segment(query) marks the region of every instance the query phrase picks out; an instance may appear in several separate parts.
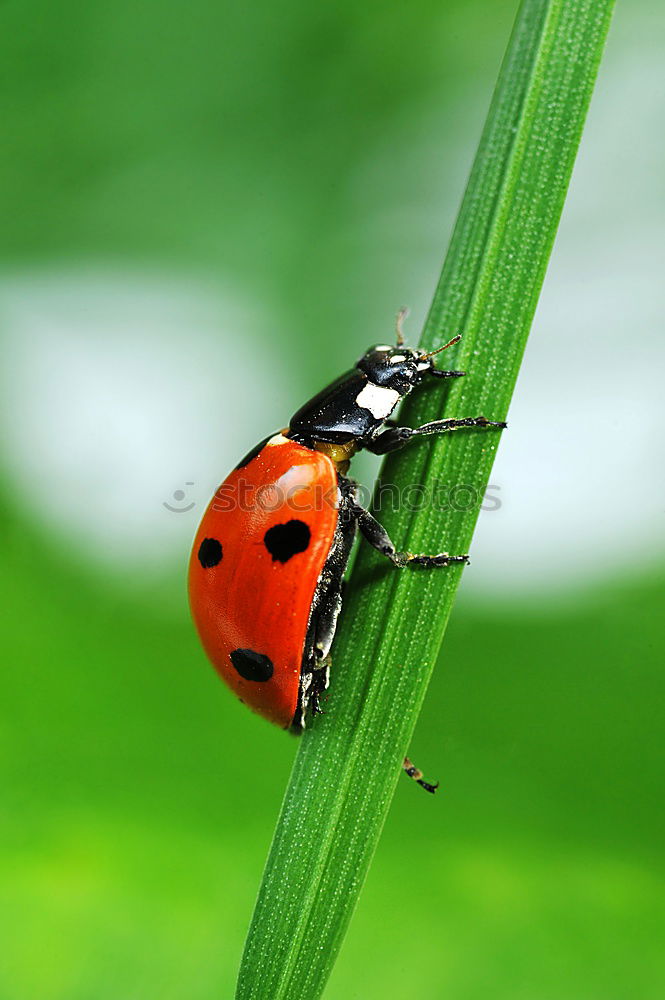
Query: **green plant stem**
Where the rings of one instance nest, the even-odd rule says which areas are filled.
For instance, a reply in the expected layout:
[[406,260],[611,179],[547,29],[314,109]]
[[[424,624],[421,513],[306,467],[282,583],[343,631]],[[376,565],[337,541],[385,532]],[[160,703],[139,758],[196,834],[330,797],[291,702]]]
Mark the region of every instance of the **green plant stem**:
[[[448,620],[462,569],[396,570],[364,545],[355,565],[335,648],[332,686],[325,713],[302,738],[278,823],[248,937],[237,990],[237,1000],[311,1000],[321,995],[337,954],[382,828]],[[402,409],[402,422],[414,425],[442,416],[484,415],[498,421],[505,418],[553,242],[598,67],[612,7],[610,0],[524,0],[516,20],[458,219],[421,342],[426,350],[440,345],[457,332],[464,333],[460,345],[446,354],[446,365],[469,372],[451,386],[414,393]],[[465,431],[437,439],[422,440],[387,460],[380,479],[398,486],[464,484],[467,496],[483,497],[498,442],[499,432]],[[399,547],[416,552],[468,552],[478,512],[478,502],[469,510],[382,510],[380,517]]]

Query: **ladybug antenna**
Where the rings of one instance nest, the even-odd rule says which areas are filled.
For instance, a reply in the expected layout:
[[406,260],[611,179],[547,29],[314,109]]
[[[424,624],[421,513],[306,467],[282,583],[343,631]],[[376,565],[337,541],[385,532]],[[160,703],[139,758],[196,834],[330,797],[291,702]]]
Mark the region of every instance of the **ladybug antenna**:
[[463,335],[459,334],[454,337],[447,343],[441,347],[432,351],[421,356],[420,360],[423,361],[428,359],[451,347],[460,341],[462,336]]
[[403,323],[409,314],[409,306],[402,306],[398,312],[396,318],[396,343],[398,347],[404,346],[405,341],[403,330]]

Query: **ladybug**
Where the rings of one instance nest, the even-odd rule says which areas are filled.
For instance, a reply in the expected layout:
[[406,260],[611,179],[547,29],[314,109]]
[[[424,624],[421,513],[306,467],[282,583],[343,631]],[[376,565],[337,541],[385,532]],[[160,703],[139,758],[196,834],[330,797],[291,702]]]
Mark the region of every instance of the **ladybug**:
[[[390,453],[417,438],[467,427],[504,428],[505,423],[478,417],[436,420],[413,429],[388,419],[403,398],[429,378],[453,379],[465,373],[435,368],[433,357],[460,338],[429,354],[405,347],[401,327],[404,309],[397,318],[397,346],[373,346],[355,366],[300,408],[285,428],[269,436],[247,454],[216,491],[202,519],[194,539],[189,568],[189,596],[193,618],[206,653],[223,680],[247,706],[271,722],[299,734],[309,716],[319,711],[320,700],[329,683],[331,646],[342,602],[343,578],[357,531],[395,566],[443,567],[468,561],[467,555],[423,555],[399,551],[375,517],[359,501],[357,484],[347,476],[350,460],[362,448],[376,454]],[[436,789],[407,758],[402,767],[429,792]]]

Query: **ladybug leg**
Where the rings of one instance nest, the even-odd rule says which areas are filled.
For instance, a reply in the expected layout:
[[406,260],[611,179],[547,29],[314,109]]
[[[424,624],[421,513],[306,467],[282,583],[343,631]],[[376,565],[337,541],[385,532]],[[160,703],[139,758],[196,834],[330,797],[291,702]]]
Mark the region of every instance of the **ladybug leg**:
[[391,560],[393,564],[401,568],[411,564],[420,565],[430,567],[447,566],[453,564],[467,564],[469,560],[467,555],[450,555],[446,552],[433,555],[416,554],[398,551],[385,529],[370,512],[354,501],[351,509],[361,533],[370,544],[379,552]]
[[323,651],[321,645],[317,642],[303,666],[300,685],[299,701],[293,726],[297,731],[301,731],[305,726],[307,717],[310,711],[314,715],[323,713],[320,705],[322,696],[329,686],[331,657]]
[[454,378],[463,377],[467,374],[465,371],[455,370],[447,370],[435,368],[431,368],[428,373],[429,375],[441,378]]
[[333,585],[326,594],[319,608],[315,624],[315,631],[314,644],[309,664],[311,675],[310,702],[313,714],[322,714],[320,703],[322,694],[326,691],[329,685],[331,659],[329,652],[335,633],[337,619],[341,608],[341,592],[339,586]]
[[387,427],[365,446],[370,452],[378,455],[388,453],[399,449],[415,437],[451,432],[463,428],[473,427],[490,429],[495,428],[503,429],[508,425],[504,421],[492,421],[483,416],[464,418],[448,418],[432,421],[416,428],[396,425]]
[[345,477],[340,475],[339,480],[342,496],[339,521],[332,546],[318,582],[306,642],[301,670],[299,699],[291,729],[298,732],[304,729],[309,710],[315,714],[321,712],[320,701],[329,684],[331,661],[329,653],[335,633],[337,621],[342,605],[343,576],[356,533],[357,524],[355,516],[347,511],[354,484]]
[[432,784],[424,780],[422,772],[412,763],[408,757],[405,757],[402,764],[402,767],[406,774],[415,781],[423,788],[430,793],[435,793],[439,785],[439,782]]
[[320,704],[322,694],[327,690],[329,683],[331,660],[331,656],[325,656],[313,669],[310,694],[310,701],[311,709],[313,714],[323,714]]

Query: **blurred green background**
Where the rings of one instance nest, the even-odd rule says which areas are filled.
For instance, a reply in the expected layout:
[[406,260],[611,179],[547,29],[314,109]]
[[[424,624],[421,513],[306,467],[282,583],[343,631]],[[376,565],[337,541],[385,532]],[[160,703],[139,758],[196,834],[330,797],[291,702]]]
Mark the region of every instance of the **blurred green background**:
[[[4,237],[0,281],[3,668],[0,711],[0,998],[6,1000],[207,1000],[232,997],[237,965],[296,742],[242,710],[207,665],[188,618],[183,581],[188,546],[208,495],[238,457],[372,342],[386,339],[399,305],[411,303],[414,339],[428,305],[515,11],[514,3],[486,0],[374,4],[217,4],[210,1],[55,5],[30,1],[1,8],[5,156],[0,163]],[[444,786],[436,801],[401,783],[373,868],[326,995],[330,998],[610,1000],[664,996],[662,663],[665,556],[660,433],[663,293],[658,254],[663,223],[662,12],[641,0],[619,9],[494,480],[501,507],[482,514],[474,553],[412,748],[414,758]]]

